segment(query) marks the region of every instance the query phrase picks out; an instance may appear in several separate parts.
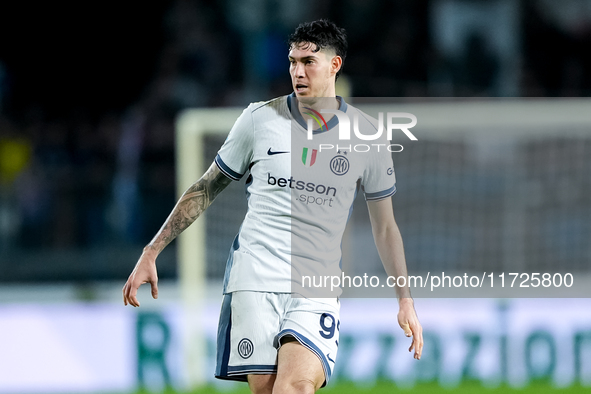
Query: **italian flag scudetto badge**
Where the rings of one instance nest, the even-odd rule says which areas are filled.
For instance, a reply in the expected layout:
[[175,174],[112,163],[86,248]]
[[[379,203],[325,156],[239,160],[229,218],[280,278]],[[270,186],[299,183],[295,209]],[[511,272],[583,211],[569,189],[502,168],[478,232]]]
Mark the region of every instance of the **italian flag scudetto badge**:
[[304,147],[302,153],[302,161],[305,166],[311,166],[315,163],[317,155],[317,149],[311,149],[311,153],[309,148]]

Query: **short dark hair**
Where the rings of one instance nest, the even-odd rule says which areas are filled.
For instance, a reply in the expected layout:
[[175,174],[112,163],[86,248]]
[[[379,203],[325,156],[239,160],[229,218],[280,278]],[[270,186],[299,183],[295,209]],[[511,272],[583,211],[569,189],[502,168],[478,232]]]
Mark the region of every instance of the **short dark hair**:
[[[339,27],[334,23],[327,19],[321,19],[311,22],[301,23],[296,29],[293,34],[289,35],[288,41],[289,49],[302,43],[310,43],[316,45],[316,52],[325,49],[330,49],[335,51],[336,55],[341,57],[344,65],[348,45],[346,33],[345,29]],[[337,73],[335,78],[338,78],[342,70],[343,64]]]

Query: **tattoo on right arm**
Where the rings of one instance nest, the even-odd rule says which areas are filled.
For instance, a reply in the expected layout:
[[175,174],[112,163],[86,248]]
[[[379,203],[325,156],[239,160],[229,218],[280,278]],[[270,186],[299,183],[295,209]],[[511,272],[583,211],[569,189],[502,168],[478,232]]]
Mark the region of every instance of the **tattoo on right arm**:
[[154,249],[158,254],[173,240],[183,231],[191,225],[205,210],[211,204],[218,194],[228,186],[233,181],[220,171],[216,164],[212,163],[210,167],[202,177],[184,192],[171,213],[159,231],[147,247]]

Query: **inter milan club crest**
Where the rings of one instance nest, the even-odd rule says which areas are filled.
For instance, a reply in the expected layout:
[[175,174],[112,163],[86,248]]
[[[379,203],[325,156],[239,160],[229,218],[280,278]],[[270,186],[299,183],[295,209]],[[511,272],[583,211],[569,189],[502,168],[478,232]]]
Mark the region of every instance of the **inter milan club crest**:
[[238,352],[241,357],[245,359],[249,358],[253,353],[254,349],[253,343],[248,339],[244,338],[239,342],[238,347]]
[[345,156],[341,155],[336,155],[330,162],[330,168],[331,170],[334,174],[339,176],[343,175],[347,173],[349,169],[349,162],[347,158]]
[[317,149],[311,149],[311,150],[305,147],[303,148],[302,157],[302,161],[305,166],[311,167],[315,163],[317,155]]

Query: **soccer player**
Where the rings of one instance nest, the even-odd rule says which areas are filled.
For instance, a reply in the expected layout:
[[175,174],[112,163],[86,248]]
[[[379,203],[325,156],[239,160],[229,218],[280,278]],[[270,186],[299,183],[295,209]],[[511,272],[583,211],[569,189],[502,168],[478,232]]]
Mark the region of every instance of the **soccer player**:
[[[202,214],[220,192],[233,180],[239,180],[247,173],[248,212],[231,248],[226,270],[218,334],[216,378],[247,381],[252,393],[313,393],[329,381],[337,354],[339,329],[339,298],[303,297],[292,289],[302,289],[301,273],[339,272],[340,244],[353,200],[360,184],[365,193],[375,241],[382,262],[389,276],[407,276],[401,235],[394,218],[391,196],[396,192],[391,154],[384,149],[376,154],[355,155],[353,151],[321,152],[308,147],[306,119],[315,118],[321,126],[313,132],[315,143],[330,142],[336,132],[337,116],[317,117],[324,110],[340,110],[367,127],[375,127],[375,122],[336,95],[335,82],[342,69],[347,47],[345,31],[326,19],[301,24],[289,38],[289,68],[294,91],[291,95],[248,106],[236,122],[207,172],[184,193],[154,239],[147,245],[123,289],[124,304],[138,307],[137,290],[142,283],[150,283],[153,297],[158,297],[156,258],[167,245]],[[422,331],[408,287],[396,287],[399,306],[398,321],[406,336],[413,336],[409,351],[414,351],[414,358],[420,359],[423,345]]]

